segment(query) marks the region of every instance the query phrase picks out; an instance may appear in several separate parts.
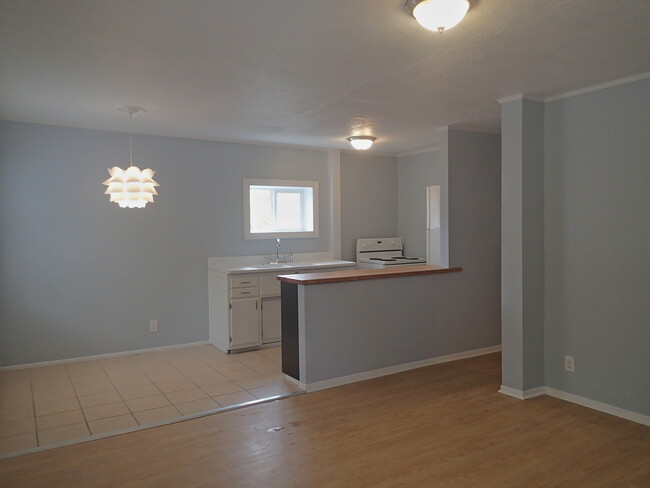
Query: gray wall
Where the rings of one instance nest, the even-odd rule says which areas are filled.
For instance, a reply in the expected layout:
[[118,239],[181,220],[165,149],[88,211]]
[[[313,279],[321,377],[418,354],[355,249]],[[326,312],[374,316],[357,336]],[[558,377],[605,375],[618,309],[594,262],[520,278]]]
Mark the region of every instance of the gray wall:
[[[546,105],[546,232],[546,287],[545,376],[547,385],[571,393],[644,414],[650,415],[650,120],[650,80],[640,81],[550,103]],[[575,373],[566,373],[563,369],[563,355],[575,355]]]
[[306,383],[313,383],[392,366],[499,345],[499,325],[492,323],[487,328],[485,320],[476,320],[465,313],[474,296],[467,297],[466,288],[467,280],[462,272],[456,273],[298,286],[303,289],[300,318],[301,345],[304,349],[304,364],[300,380]]
[[[312,252],[329,250],[329,189],[326,152],[140,135],[134,135],[134,159],[157,171],[160,195],[144,209],[121,209],[109,202],[102,182],[109,177],[107,168],[128,161],[128,134],[20,123],[0,122],[0,360],[3,366],[208,340],[207,259],[212,256],[264,254],[274,250],[271,240],[251,241],[243,240],[243,177],[316,180],[320,183],[320,238],[288,240],[283,246],[285,251]],[[159,333],[148,333],[148,320],[159,319]]]
[[464,269],[459,278],[463,284],[458,294],[451,303],[459,308],[457,322],[452,322],[455,328],[462,323],[467,333],[478,334],[483,344],[492,345],[500,344],[501,314],[501,260],[500,256],[501,242],[501,135],[454,130],[450,129],[448,133],[449,257],[451,267],[459,266]]
[[399,157],[398,162],[398,234],[405,238],[405,251],[406,255],[426,257],[426,187],[432,185],[441,185],[441,171],[438,150],[428,152]]
[[355,253],[356,239],[361,238],[386,237],[396,236],[398,231],[397,218],[397,158],[363,153],[342,152],[340,160],[341,188],[341,259],[355,261]]
[[[304,286],[303,307],[301,316],[307,360],[304,382],[311,383],[362,372],[500,344],[500,261],[501,217],[500,210],[501,168],[500,135],[448,130],[444,146],[448,148],[450,251],[451,265],[464,267],[459,273]],[[427,156],[422,156],[422,167],[413,169],[424,177],[435,176],[427,166]],[[423,183],[422,196],[425,201]]]

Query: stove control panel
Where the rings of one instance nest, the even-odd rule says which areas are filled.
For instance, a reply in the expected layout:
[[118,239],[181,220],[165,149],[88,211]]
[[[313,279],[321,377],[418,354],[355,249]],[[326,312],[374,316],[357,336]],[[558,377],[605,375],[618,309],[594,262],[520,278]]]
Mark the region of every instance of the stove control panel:
[[401,254],[403,247],[403,239],[400,237],[394,237],[392,238],[384,238],[362,239],[357,239],[357,252],[372,251],[397,251]]

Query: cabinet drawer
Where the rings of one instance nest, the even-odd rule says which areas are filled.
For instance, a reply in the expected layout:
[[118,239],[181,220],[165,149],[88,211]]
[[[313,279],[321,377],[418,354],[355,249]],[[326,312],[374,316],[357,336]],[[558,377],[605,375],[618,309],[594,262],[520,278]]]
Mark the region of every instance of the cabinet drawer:
[[247,288],[235,288],[230,290],[230,298],[234,299],[237,298],[252,298],[258,296],[258,287],[249,287]]
[[282,274],[288,274],[292,272],[290,270],[289,272],[277,273],[265,273],[260,276],[260,292],[261,296],[280,296],[281,292],[280,283],[276,277]]
[[259,277],[256,275],[243,275],[237,276],[230,277],[230,288],[238,288],[251,287],[258,286],[259,282]]

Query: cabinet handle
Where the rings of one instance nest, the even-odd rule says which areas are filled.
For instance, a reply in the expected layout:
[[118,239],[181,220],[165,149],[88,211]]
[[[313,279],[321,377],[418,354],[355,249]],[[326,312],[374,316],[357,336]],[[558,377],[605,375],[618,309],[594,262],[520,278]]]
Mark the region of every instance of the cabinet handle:
[[250,292],[241,292],[242,295],[250,294]]
[[239,283],[243,284],[248,284],[251,282],[247,281],[243,281]]
[[258,308],[258,301],[256,301],[256,311]]

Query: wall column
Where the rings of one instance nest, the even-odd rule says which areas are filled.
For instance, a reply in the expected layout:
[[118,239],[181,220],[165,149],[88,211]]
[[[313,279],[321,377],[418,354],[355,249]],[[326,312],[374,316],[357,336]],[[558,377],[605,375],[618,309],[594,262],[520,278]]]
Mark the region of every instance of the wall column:
[[330,249],[333,259],[337,260],[341,260],[341,194],[340,171],[340,150],[328,150],[328,172],[330,187],[329,201],[331,206],[330,211],[331,215],[330,228]]
[[443,127],[437,129],[439,143],[440,147],[439,151],[440,185],[440,224],[441,256],[440,265],[443,267],[448,267],[450,262],[449,249],[449,127]]
[[502,321],[502,383],[501,392],[520,398],[527,398],[541,393],[537,388],[544,386],[544,121],[544,103],[520,96],[500,100],[502,120],[502,219],[501,258],[502,291],[501,295]]

